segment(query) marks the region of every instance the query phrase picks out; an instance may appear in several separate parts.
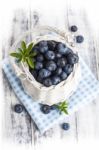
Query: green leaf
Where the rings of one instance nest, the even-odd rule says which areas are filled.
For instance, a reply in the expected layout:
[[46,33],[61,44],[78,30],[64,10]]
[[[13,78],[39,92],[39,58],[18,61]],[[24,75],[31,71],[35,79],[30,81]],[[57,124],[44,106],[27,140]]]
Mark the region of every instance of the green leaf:
[[29,47],[27,47],[25,42],[23,40],[21,43],[21,48],[18,48],[17,51],[19,51],[15,53],[11,53],[10,55],[17,58],[19,63],[20,61],[25,62],[29,65],[28,66],[34,69],[35,65],[35,61],[34,58],[36,55],[36,53],[35,52],[31,52],[31,51],[33,47],[33,43],[31,43],[27,46]]
[[10,53],[10,57],[11,56],[21,59],[19,58],[22,58],[22,55],[19,53]]
[[21,62],[22,58],[19,59],[18,57],[17,61],[18,63]]
[[33,57],[37,55],[37,53],[35,52],[33,52],[28,56]]
[[64,113],[67,114],[68,114],[68,112],[65,108],[64,110]]
[[61,112],[59,113],[64,112],[66,114],[68,114],[67,107],[68,109],[68,104],[65,100],[64,102],[62,102],[57,105],[56,105],[58,110]]
[[30,43],[27,49],[26,54],[29,54],[31,51],[33,47],[33,43]]
[[26,62],[26,58],[23,54],[22,59],[23,60],[21,61]]
[[34,64],[32,58],[27,58],[28,65],[32,68],[34,69]]
[[26,44],[23,40],[21,43],[21,48],[24,50],[26,50]]

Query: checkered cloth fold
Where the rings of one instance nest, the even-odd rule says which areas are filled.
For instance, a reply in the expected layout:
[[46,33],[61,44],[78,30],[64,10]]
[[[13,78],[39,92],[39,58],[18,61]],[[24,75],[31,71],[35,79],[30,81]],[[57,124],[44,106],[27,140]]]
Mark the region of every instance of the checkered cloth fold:
[[[40,110],[40,104],[34,99],[29,96],[26,92],[22,86],[20,79],[17,77],[8,59],[4,59],[2,63],[2,67],[11,86],[12,86],[13,90],[20,101],[25,107],[30,115],[32,119],[33,119],[37,126],[41,134],[42,134],[47,130],[53,126],[53,125],[57,123],[62,119],[65,119],[63,118],[67,115],[61,114],[56,110],[51,111],[49,114],[43,114]],[[69,103],[68,110],[69,114],[70,114],[76,111],[82,106],[83,106],[96,98],[99,93],[99,83],[94,76],[88,67],[85,63],[82,58],[80,58],[81,72],[81,76],[82,76],[78,87],[77,89],[70,98]]]

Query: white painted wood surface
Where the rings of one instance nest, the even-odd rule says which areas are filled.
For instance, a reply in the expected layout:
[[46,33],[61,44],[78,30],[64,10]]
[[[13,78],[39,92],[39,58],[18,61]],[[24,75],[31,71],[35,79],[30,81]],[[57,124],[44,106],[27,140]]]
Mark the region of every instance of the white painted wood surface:
[[[50,142],[52,142],[56,139],[58,139],[62,141],[67,143],[71,141],[80,141],[84,139],[88,139],[93,138],[91,139],[99,138],[99,100],[98,102],[99,97],[91,103],[71,116],[67,119],[65,121],[70,123],[70,128],[71,129],[66,132],[61,129],[59,124],[49,130],[42,136],[40,136],[33,122],[27,112],[25,112],[25,111],[20,114],[15,113],[13,110],[14,105],[19,102],[12,90],[6,79],[4,73],[2,77],[3,82],[4,94],[4,108],[3,132],[3,136],[12,141],[16,143],[19,143],[31,145],[34,147],[39,144],[46,141],[50,140]],[[77,11],[72,10],[70,6],[67,6],[65,10],[60,16],[55,16],[47,17],[47,14],[43,14],[38,12],[33,9],[32,8],[32,1],[30,6],[27,11],[21,10],[16,10],[14,16],[12,23],[12,28],[11,35],[9,35],[9,41],[6,46],[4,45],[3,44],[2,52],[2,56],[3,58],[8,55],[9,51],[9,48],[18,37],[21,34],[28,30],[38,25],[47,25],[54,26],[60,29],[64,30],[68,30],[71,25],[77,25],[79,29],[77,33],[75,34],[80,34],[84,35],[85,39],[84,43],[82,44],[76,44],[77,48],[84,59],[93,72],[95,76],[99,79],[99,46],[98,42],[99,42],[98,38],[95,38],[94,34],[87,19],[87,14],[83,11],[85,10]]]

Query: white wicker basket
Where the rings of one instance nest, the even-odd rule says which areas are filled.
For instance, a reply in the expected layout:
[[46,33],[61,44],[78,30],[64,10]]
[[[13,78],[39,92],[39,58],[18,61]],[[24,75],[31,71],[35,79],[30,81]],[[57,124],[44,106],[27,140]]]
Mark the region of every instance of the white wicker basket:
[[[68,76],[68,78],[57,85],[54,85],[50,87],[46,87],[35,80],[34,78],[29,71],[28,67],[26,64],[20,63],[21,64],[16,63],[14,58],[10,58],[12,64],[18,77],[19,77],[27,93],[33,97],[33,99],[34,99],[42,103],[51,105],[65,100],[69,98],[76,89],[80,79],[80,66],[78,62],[76,65],[75,63],[73,72]],[[42,40],[52,40],[62,42],[66,44],[69,48],[70,47],[76,54],[77,52],[73,46],[74,46],[73,40],[73,36],[69,33],[60,31],[55,28],[49,27],[39,27],[35,28],[31,31],[26,32],[26,33],[17,40],[13,45],[11,49],[12,50],[16,50],[19,46],[21,41],[24,40],[28,43],[27,44],[32,41],[33,41],[35,45],[38,42]]]

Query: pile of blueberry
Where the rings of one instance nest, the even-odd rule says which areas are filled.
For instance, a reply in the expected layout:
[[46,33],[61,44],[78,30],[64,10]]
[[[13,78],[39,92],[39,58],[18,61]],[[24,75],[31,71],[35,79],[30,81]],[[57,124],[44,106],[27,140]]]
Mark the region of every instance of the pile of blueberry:
[[67,78],[73,70],[74,64],[78,63],[79,59],[78,55],[76,54],[68,47],[63,43],[54,41],[52,40],[48,40],[50,41],[42,41],[38,42],[36,45],[35,44],[32,50],[37,53],[37,54],[34,59],[35,63],[35,68],[33,69],[30,68],[30,71],[31,73],[37,81],[44,85],[44,86],[49,87],[52,85],[56,85],[60,83],[62,81],[66,79],[68,79]]

